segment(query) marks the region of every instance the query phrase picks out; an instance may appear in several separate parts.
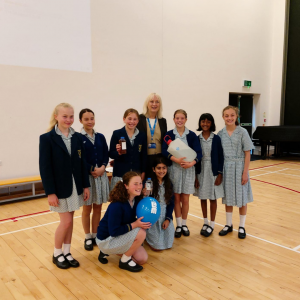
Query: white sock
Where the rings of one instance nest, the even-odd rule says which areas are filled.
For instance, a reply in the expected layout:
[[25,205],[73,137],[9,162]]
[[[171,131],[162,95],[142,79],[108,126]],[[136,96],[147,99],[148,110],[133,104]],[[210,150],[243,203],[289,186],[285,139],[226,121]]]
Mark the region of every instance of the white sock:
[[[239,227],[243,227],[244,228],[245,227],[246,215],[240,215],[240,222]],[[244,233],[244,230],[239,229],[239,232]]]
[[[64,244],[63,247],[63,254],[65,255],[71,252],[70,251],[71,244]],[[73,257],[70,255],[69,254],[66,258],[69,260],[73,260]]]
[[[232,226],[232,212],[226,212],[226,225],[231,226]],[[226,231],[229,229],[226,227],[224,227],[223,230]]]
[[[85,235],[85,239],[91,239],[92,238],[92,234],[90,233],[86,234]],[[86,242],[87,245],[91,245],[92,243],[92,241],[90,240]]]
[[[56,257],[60,255],[60,254],[64,254],[63,253],[62,249],[60,249],[54,248],[54,257]],[[64,257],[59,257],[58,260],[59,262],[63,262],[65,260]]]
[[[186,226],[187,222],[187,219],[182,219],[182,226]],[[186,227],[182,227],[183,230],[187,231],[188,229]]]
[[96,238],[97,234],[98,233],[92,233],[92,238]]
[[[214,229],[215,222],[214,221],[210,221],[210,226]],[[208,227],[207,227],[206,231],[209,233],[213,232],[212,231],[212,229]]]
[[[178,227],[182,227],[182,219],[183,218],[180,217],[176,218],[176,222],[177,226]],[[176,232],[180,232],[181,230],[181,228],[180,229],[176,229]]]
[[[121,258],[121,262],[125,263],[126,262],[131,259],[131,256],[126,256],[124,253]],[[129,261],[129,265],[131,266],[135,266],[136,264],[132,259],[130,263]]]
[[207,226],[205,226],[209,224],[208,219],[209,218],[203,218],[204,221],[203,230],[206,230],[207,228]]

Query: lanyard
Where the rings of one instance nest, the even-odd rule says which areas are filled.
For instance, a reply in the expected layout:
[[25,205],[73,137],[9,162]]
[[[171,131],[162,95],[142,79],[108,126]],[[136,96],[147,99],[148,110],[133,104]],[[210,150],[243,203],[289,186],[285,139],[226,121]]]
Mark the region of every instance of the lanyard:
[[153,140],[154,132],[156,127],[157,119],[156,117],[153,128],[152,129],[151,124],[149,118],[147,118],[148,123],[151,135],[151,140]]

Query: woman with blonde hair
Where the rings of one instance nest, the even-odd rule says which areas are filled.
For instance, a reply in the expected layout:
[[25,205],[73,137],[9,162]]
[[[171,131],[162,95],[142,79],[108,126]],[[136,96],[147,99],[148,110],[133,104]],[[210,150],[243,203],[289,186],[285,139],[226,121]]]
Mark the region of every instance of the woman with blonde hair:
[[81,134],[75,132],[71,126],[74,121],[74,111],[72,106],[67,103],[61,103],[55,107],[50,120],[50,126],[47,133],[40,136],[39,155],[39,163],[41,179],[46,193],[51,211],[59,212],[60,222],[55,234],[55,246],[52,261],[58,268],[65,269],[72,267],[79,267],[79,262],[73,258],[70,252],[71,243],[73,228],[73,221],[74,211],[79,209],[89,197],[89,182],[88,173],[86,169],[85,150],[82,140]]
[[140,119],[139,123],[137,127],[139,131],[144,132],[147,136],[147,161],[146,178],[151,177],[152,173],[152,165],[156,157],[162,156],[162,147],[163,139],[167,131],[167,124],[166,119],[162,117],[162,100],[160,96],[156,93],[152,93],[145,99],[143,110],[143,114],[140,114]]

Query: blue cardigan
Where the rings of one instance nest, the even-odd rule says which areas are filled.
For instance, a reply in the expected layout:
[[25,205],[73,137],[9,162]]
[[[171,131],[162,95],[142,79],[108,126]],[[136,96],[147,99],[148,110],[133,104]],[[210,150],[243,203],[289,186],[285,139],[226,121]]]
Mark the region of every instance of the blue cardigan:
[[136,222],[136,208],[139,201],[135,199],[135,203],[132,209],[128,201],[124,203],[122,202],[116,202],[110,203],[104,215],[99,224],[97,231],[97,238],[100,240],[104,240],[110,236],[115,237],[125,234],[132,230],[131,223]]
[[[202,152],[200,143],[199,139],[195,133],[191,131],[188,132],[187,137],[188,146],[194,150],[197,154],[195,161],[198,162],[201,160],[202,156]],[[168,146],[164,139],[163,141],[162,148],[162,153],[169,161],[169,167],[172,163],[173,162],[169,159],[174,155],[171,154],[167,151],[168,147]],[[167,132],[165,136],[168,135],[170,136],[172,140],[175,140],[175,136],[173,132],[173,130],[171,130]]]
[[86,171],[85,150],[82,140],[82,135],[76,132],[71,138],[71,157],[60,135],[56,134],[55,127],[53,130],[40,136],[39,153],[39,165],[41,178],[46,195],[55,194],[60,199],[67,198],[71,196],[73,188],[72,174],[73,175],[75,182],[78,195],[83,194],[83,188],[91,187],[90,186],[88,175]]
[[[224,157],[223,150],[221,142],[221,138],[217,135],[214,134],[214,136],[212,142],[211,157],[212,171],[214,176],[216,176],[221,173],[222,174],[223,173]],[[201,161],[199,161],[196,165],[196,173],[199,174],[201,173]]]
[[82,137],[86,152],[86,158],[88,174],[95,170],[96,163],[99,168],[103,165],[106,167],[108,163],[109,158],[108,153],[108,147],[104,135],[100,133],[96,133],[95,136],[95,143],[93,144],[89,139],[89,138],[84,135],[82,135]]
[[[114,131],[111,139],[110,144],[109,157],[114,159],[113,174],[114,177],[121,177],[127,172],[131,171],[135,171],[141,173],[146,171],[147,153],[147,139],[145,133],[141,132],[140,131],[134,140],[134,145],[132,146],[128,137],[125,127]],[[125,137],[126,143],[127,153],[125,154],[119,155],[116,149],[116,144],[118,144],[121,137]]]

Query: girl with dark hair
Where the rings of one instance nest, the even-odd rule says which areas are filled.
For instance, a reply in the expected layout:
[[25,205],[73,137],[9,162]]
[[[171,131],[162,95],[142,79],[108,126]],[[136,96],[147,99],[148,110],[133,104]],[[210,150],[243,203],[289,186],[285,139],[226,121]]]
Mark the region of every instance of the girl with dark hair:
[[[203,131],[198,135],[200,142],[203,156],[201,161],[196,164],[196,170],[197,176],[195,182],[196,191],[195,194],[201,201],[201,206],[204,220],[204,224],[200,232],[200,234],[206,237],[210,236],[214,229],[216,212],[217,210],[217,199],[224,197],[224,191],[222,183],[222,177],[224,161],[223,150],[220,137],[213,133],[216,129],[214,119],[212,115],[208,113],[200,115],[199,122],[199,126],[197,131]],[[207,211],[207,199],[210,199],[210,205],[211,219],[210,223],[208,222]]]
[[[91,251],[96,244],[95,240],[97,232],[97,228],[101,217],[102,204],[107,202],[109,194],[109,181],[105,169],[108,163],[109,158],[108,155],[108,147],[104,135],[95,131],[94,129],[95,123],[95,119],[94,112],[88,108],[80,110],[79,119],[83,127],[81,131],[82,137],[86,152],[87,172],[89,174],[90,188],[90,199],[84,203],[82,213],[82,223],[85,234],[84,248],[88,251]],[[92,223],[90,219],[90,214],[93,209],[92,220]]]
[[142,222],[143,217],[136,219],[136,208],[138,203],[141,199],[142,184],[142,180],[139,173],[133,172],[128,172],[123,176],[122,181],[118,182],[110,193],[109,198],[110,205],[108,207],[104,216],[100,221],[97,233],[96,243],[100,249],[100,253],[98,259],[102,264],[106,264],[108,261],[106,257],[111,254],[123,254],[119,262],[119,268],[134,272],[139,272],[144,268],[140,265],[147,261],[148,257],[147,253],[142,245],[146,236],[146,231],[144,230],[151,227],[151,222]]
[[174,207],[174,197],[172,185],[168,175],[168,161],[163,157],[158,157],[154,159],[152,170],[153,170],[152,177],[153,187],[152,196],[157,199],[160,204],[161,210],[160,216],[158,221],[147,231],[146,240],[152,250],[162,250],[171,248],[173,244],[174,238],[174,232],[173,219],[172,215]]

